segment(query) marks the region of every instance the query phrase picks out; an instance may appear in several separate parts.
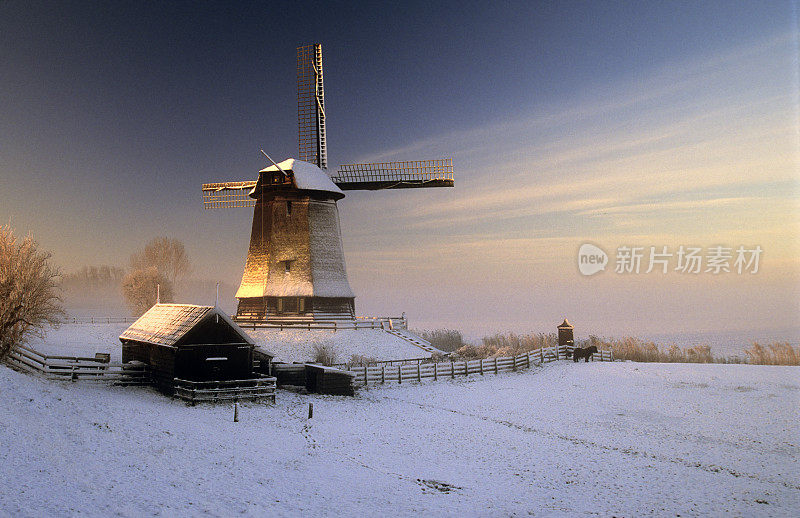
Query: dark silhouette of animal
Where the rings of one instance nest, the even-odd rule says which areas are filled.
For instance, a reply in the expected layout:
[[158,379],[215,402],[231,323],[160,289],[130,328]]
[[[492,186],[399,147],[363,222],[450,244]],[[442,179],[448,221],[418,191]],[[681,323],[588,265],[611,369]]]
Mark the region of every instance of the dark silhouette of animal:
[[593,354],[598,352],[597,346],[591,346],[586,348],[574,348],[572,355],[574,362],[578,362],[581,358],[585,358],[585,362],[589,361]]

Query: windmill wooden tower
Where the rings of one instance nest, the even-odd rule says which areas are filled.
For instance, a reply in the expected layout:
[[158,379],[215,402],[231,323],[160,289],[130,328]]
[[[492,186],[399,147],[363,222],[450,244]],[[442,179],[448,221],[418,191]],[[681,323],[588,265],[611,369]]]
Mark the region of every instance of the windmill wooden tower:
[[240,299],[235,320],[262,321],[304,318],[318,320],[353,319],[355,314],[354,295],[347,279],[340,229],[337,202],[345,196],[343,191],[439,187],[454,187],[452,159],[341,165],[332,177],[327,174],[327,151],[321,43],[297,48],[299,159],[288,159],[261,170],[256,180],[202,184],[204,208],[254,207],[250,244],[242,281],[236,295]]

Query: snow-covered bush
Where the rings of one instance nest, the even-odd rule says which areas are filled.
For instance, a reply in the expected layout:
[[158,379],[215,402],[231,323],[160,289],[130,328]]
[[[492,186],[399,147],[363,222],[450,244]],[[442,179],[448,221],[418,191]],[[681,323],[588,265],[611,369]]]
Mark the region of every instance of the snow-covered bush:
[[330,343],[316,343],[313,348],[314,357],[313,358],[313,362],[328,366],[333,365],[336,361],[337,355],[335,349]]
[[59,270],[50,263],[50,253],[39,249],[37,244],[30,235],[18,243],[12,228],[8,225],[0,227],[0,359],[4,358],[12,348],[24,342],[28,334],[41,334],[45,327],[58,325],[64,315],[61,300],[57,293],[59,278]]

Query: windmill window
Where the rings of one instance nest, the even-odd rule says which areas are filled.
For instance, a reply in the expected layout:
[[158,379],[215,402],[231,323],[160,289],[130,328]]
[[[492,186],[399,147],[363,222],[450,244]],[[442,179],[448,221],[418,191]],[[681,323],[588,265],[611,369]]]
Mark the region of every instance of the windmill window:
[[285,262],[284,260],[285,273],[289,273],[291,270],[291,260],[286,260]]
[[285,314],[298,314],[300,307],[300,297],[283,297],[278,299],[279,305],[279,312]]

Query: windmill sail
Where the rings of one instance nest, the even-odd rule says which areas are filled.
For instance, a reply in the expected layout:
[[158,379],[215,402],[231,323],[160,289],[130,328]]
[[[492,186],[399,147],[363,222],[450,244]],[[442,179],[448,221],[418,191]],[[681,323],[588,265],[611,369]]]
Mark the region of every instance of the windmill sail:
[[321,44],[314,44],[297,48],[298,119],[299,137],[299,159],[314,164],[323,169],[327,169],[327,154],[324,99],[322,57],[322,51]]
[[240,181],[238,182],[229,182],[211,183],[203,184],[202,188],[204,209],[226,208],[251,207],[255,206],[256,200],[248,195],[255,186],[257,181]]
[[331,179],[341,190],[368,190],[437,187],[454,187],[452,159],[433,160],[392,162],[340,165],[336,174]]

